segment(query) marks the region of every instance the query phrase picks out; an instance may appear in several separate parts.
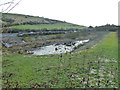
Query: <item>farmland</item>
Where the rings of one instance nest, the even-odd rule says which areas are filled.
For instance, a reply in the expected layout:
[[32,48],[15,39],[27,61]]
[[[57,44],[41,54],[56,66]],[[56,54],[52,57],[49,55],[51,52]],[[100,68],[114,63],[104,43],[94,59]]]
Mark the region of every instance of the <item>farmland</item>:
[[102,42],[95,47],[92,48],[74,52],[57,55],[53,55],[35,56],[28,55],[12,54],[7,54],[3,55],[3,87],[7,87],[11,88],[20,87],[25,88],[34,87],[32,88],[46,87],[61,88],[70,87],[74,88],[81,87],[106,87],[110,88],[114,87],[118,87],[118,73],[117,75],[118,69],[118,64],[117,62],[118,58],[117,53],[118,55],[117,46],[118,48],[117,36],[115,32],[111,32],[111,33],[106,35]]

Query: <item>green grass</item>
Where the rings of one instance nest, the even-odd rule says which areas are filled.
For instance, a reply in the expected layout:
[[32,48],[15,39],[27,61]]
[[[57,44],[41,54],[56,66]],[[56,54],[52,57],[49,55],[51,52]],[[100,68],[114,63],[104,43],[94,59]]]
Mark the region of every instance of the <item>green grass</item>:
[[[93,51],[96,51],[98,55],[105,58],[106,57],[110,59],[113,59],[114,58],[114,59],[118,59],[118,39],[117,39],[117,36],[116,33],[113,32],[113,33],[109,34],[106,38],[104,38],[103,42],[99,44],[98,46],[91,50],[93,52]],[[101,53],[101,52],[104,52],[104,53]],[[109,38],[108,37],[109,37]],[[100,53],[101,53],[101,54]]]
[[8,28],[19,29],[24,29],[22,30],[28,29],[32,29],[36,30],[37,28],[37,30],[44,29],[50,30],[55,29],[61,29],[65,30],[70,29],[82,29],[87,27],[81,26],[74,26],[71,24],[61,23],[58,23],[54,24],[47,24],[33,25],[22,25],[12,26]]
[[[17,87],[22,88],[26,88],[35,87],[33,88],[46,87],[63,88],[70,87],[74,88],[77,87],[104,87],[102,88],[109,87],[118,87],[117,72],[118,68],[118,64],[114,62],[107,62],[103,61],[106,59],[111,60],[114,58],[116,62],[118,59],[118,48],[117,50],[118,45],[117,40],[118,40],[115,32],[112,32],[104,38],[102,42],[95,47],[88,50],[77,51],[72,53],[60,54],[61,55],[35,56],[26,55],[14,54],[9,54],[3,55],[3,69],[2,67],[3,75],[3,88],[7,87],[9,88],[13,88]],[[93,73],[90,73],[92,69],[97,70]],[[102,72],[99,71],[102,66]],[[106,76],[109,75],[109,74],[113,76],[113,77]],[[101,74],[99,73],[103,73],[103,77]]]

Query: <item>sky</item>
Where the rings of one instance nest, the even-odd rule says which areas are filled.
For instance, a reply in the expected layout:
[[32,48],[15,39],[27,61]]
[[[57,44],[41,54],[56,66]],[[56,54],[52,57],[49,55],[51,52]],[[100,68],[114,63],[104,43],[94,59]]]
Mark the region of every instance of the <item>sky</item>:
[[[118,4],[119,0],[22,0],[21,1],[16,7],[9,11],[10,8],[15,5],[16,3],[20,1],[21,0],[13,0],[15,2],[10,5],[12,6],[8,9],[7,8],[10,4],[8,4],[0,6],[1,10],[2,11],[11,13],[15,13],[29,15],[38,16],[53,19],[64,21],[80,25],[89,26],[99,26],[107,24],[113,24],[118,25]],[[1,4],[12,1],[12,0],[0,0],[0,4]],[[4,11],[5,10],[7,11]]]

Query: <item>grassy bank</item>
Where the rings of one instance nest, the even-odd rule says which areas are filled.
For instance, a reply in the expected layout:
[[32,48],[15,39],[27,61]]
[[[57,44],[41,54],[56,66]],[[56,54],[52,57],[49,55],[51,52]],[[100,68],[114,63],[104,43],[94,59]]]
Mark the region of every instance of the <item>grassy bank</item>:
[[118,87],[118,80],[117,75],[118,65],[117,61],[118,57],[118,48],[117,36],[115,32],[112,32],[104,38],[102,42],[95,47],[86,50],[73,52],[74,53],[69,53],[57,55],[39,56],[22,55],[18,54],[9,54],[3,55],[3,62],[2,60],[3,66],[3,88],[6,87],[13,88],[17,87],[22,88],[27,88],[32,87],[36,88],[43,87],[51,87],[58,88],[73,87],[71,88],[80,87]]

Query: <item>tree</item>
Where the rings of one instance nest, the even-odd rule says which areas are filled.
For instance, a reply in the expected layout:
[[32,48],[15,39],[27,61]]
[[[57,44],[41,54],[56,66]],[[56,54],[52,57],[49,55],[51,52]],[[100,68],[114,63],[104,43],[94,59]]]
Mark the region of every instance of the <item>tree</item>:
[[87,27],[90,28],[94,28],[91,26]]

